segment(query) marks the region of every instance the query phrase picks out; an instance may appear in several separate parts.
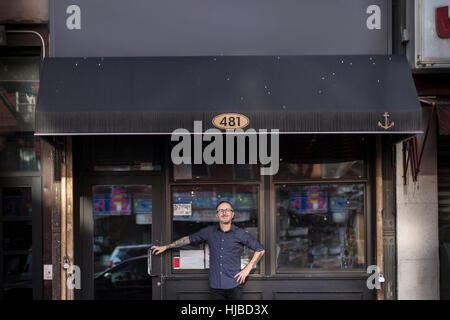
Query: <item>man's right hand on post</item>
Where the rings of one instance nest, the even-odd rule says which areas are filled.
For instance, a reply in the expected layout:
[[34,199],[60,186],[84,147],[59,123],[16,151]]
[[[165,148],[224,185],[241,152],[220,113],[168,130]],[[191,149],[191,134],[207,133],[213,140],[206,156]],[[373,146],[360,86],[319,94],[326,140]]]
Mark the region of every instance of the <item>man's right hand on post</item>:
[[151,247],[152,251],[152,254],[154,254],[158,255],[163,252],[167,250],[167,246],[153,246]]

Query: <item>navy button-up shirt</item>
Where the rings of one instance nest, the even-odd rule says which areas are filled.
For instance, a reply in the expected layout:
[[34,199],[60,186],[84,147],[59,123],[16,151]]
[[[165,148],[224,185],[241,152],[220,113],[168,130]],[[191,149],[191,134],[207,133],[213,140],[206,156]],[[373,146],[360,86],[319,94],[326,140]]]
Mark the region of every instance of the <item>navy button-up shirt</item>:
[[209,245],[210,255],[209,281],[211,288],[220,289],[230,289],[239,285],[234,276],[241,271],[241,257],[244,245],[255,251],[261,251],[265,248],[246,231],[232,224],[231,229],[227,232],[223,232],[220,228],[220,224],[208,226],[189,236],[190,242],[195,243],[206,241]]

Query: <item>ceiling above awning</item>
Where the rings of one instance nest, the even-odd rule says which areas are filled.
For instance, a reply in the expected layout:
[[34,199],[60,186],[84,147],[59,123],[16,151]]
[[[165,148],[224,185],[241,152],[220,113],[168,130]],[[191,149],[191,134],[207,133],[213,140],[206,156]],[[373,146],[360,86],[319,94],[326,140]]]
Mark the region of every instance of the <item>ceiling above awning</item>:
[[245,129],[278,129],[282,133],[381,133],[414,134],[422,132],[421,109],[407,60],[400,56],[359,56],[244,56],[188,57],[98,58],[47,58],[44,62],[36,110],[36,135],[160,134],[169,134],[176,129],[183,128],[193,132],[195,119],[203,122],[203,130],[213,127],[212,118],[224,113],[239,113],[249,118],[249,125]]

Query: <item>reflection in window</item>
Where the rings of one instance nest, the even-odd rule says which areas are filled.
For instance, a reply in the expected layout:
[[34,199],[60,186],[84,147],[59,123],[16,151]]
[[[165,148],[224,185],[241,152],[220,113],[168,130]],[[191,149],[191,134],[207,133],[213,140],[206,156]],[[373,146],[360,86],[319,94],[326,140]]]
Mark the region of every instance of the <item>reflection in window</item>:
[[99,171],[97,172],[106,171],[116,172],[139,171],[157,171],[161,170],[161,166],[159,165],[155,165],[151,162],[143,162],[135,161],[131,163],[123,164],[95,165],[94,167],[94,171]]
[[364,184],[320,184],[316,185],[276,185],[277,227],[277,246],[276,253],[278,270],[312,269],[348,269],[365,267],[364,220]]
[[5,285],[18,284],[26,284],[30,285],[32,277],[32,254],[30,249],[29,254],[17,255],[4,255],[3,260],[3,271],[4,281]]
[[[172,187],[172,204],[173,232],[172,237],[173,241],[177,240],[182,237],[192,234],[209,225],[219,223],[216,214],[216,206],[221,201],[229,201],[232,205],[235,213],[234,224],[250,233],[256,239],[258,239],[258,186],[226,185],[221,186],[176,186]],[[173,259],[172,264],[173,269],[209,269],[209,250],[207,244],[201,244],[196,246],[190,245],[177,250],[172,250],[172,255]],[[241,259],[241,266],[245,267],[253,256],[253,251],[245,246]]]
[[353,161],[334,163],[300,163],[284,161],[280,168],[277,178],[279,180],[283,180],[290,181],[293,177],[297,178],[308,179],[324,178],[322,179],[331,178],[348,178],[352,177],[361,178],[363,177],[363,170],[364,164],[362,160],[360,161]]
[[115,136],[113,140],[109,136],[85,137],[86,144],[91,145],[92,149],[93,162],[93,170],[98,172],[111,171],[116,172],[139,171],[161,171],[160,152],[160,141],[157,137],[145,136],[133,136],[130,144],[130,136]]
[[[40,171],[40,146],[39,139],[34,137],[35,108],[39,85],[39,70],[41,61],[39,56],[26,56],[22,57],[0,57],[0,174],[14,175],[20,172]],[[32,196],[30,187],[8,187],[2,189],[0,234],[3,233],[0,255],[1,266],[3,275],[3,298],[21,300],[33,298],[32,279]]]
[[120,287],[120,282],[125,282],[125,285],[129,285],[128,281],[139,280],[147,280],[148,278],[146,260],[140,259],[134,259],[134,260],[124,263],[122,267],[119,267],[111,273],[111,280],[112,284],[119,285]]
[[1,131],[34,131],[34,119],[36,100],[39,87],[39,73],[40,57],[10,57],[10,58],[0,58],[0,127]]
[[40,171],[40,145],[38,139],[33,136],[33,133],[21,132],[12,132],[8,133],[0,133],[0,171],[8,172],[15,171]]
[[152,187],[140,185],[132,186],[117,185],[117,186],[93,186],[94,240],[94,272],[98,273],[114,266],[133,257],[146,255],[148,249],[151,245],[152,203]]
[[181,181],[186,180],[190,181],[195,180],[216,181],[243,180],[252,180],[259,179],[259,171],[256,165],[247,164],[219,165],[221,164],[206,165],[184,164],[179,165],[173,165],[172,177],[173,181]]
[[5,187],[1,189],[2,206],[0,211],[1,215],[0,218],[3,235],[0,253],[0,260],[2,264],[3,272],[3,297],[6,299],[26,299],[32,297],[32,203],[32,191],[31,187]]
[[2,189],[2,202],[3,216],[8,217],[31,217],[32,213],[32,202],[31,187],[8,187]]
[[34,127],[36,100],[39,88],[39,75],[40,57],[4,57],[0,59],[0,171],[39,171],[39,144],[33,135]]
[[3,221],[3,249],[7,251],[10,250],[29,250],[32,246],[32,221]]

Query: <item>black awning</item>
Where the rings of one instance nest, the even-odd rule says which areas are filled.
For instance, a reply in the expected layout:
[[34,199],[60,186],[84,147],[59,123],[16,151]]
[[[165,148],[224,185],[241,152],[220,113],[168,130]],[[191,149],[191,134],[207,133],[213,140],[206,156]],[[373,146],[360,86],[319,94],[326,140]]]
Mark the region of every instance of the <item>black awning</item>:
[[392,133],[413,134],[422,132],[421,119],[421,109],[407,60],[400,56],[250,56],[182,57],[102,58],[48,58],[44,61],[36,112],[36,135],[114,134],[167,134],[180,127],[193,132],[193,120],[203,120],[203,130],[212,128],[212,118],[223,113],[239,113],[245,115],[250,121],[248,128],[258,129],[279,129],[281,133]]

